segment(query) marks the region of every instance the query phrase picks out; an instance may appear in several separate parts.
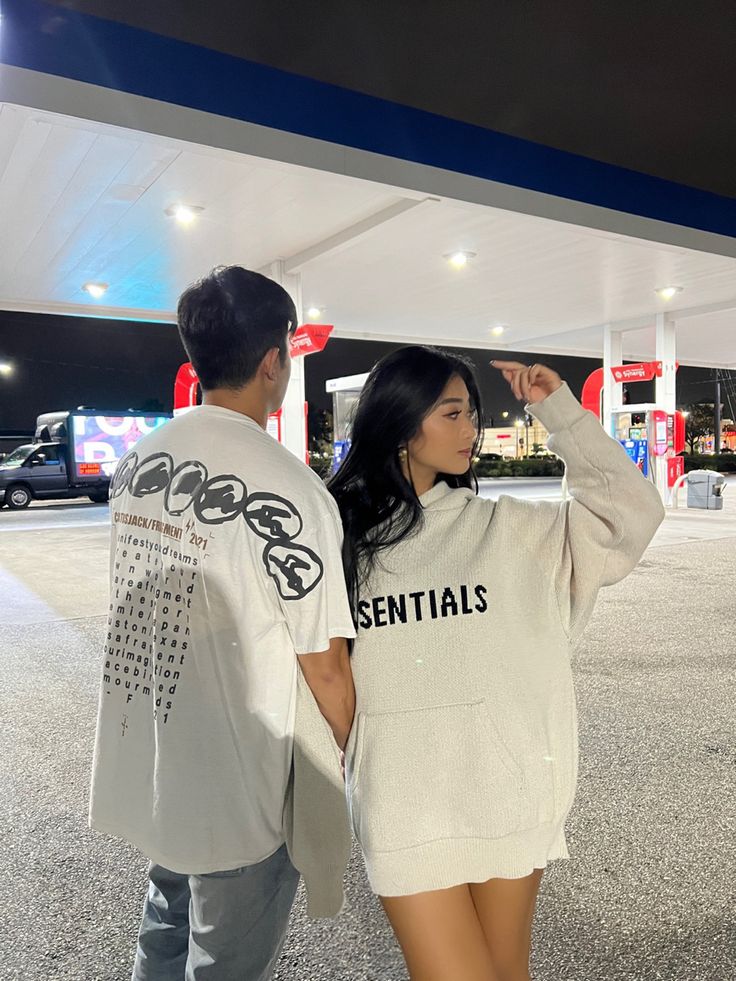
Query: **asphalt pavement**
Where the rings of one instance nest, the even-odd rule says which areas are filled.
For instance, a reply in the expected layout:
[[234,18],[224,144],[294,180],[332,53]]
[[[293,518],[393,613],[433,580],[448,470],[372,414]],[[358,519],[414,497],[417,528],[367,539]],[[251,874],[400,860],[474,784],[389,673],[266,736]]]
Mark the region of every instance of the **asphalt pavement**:
[[[736,665],[732,605],[736,568],[736,485],[723,512],[671,511],[637,569],[623,582],[601,591],[598,605],[573,656],[580,725],[580,768],[577,797],[566,829],[572,861],[552,863],[543,877],[535,926],[532,967],[534,981],[731,981],[736,978],[735,715]],[[129,978],[145,884],[146,860],[126,843],[88,831],[85,818],[107,597],[107,507],[82,503],[34,507],[23,513],[0,512],[0,850],[3,941],[0,945],[0,981],[125,981]],[[348,911],[336,920],[307,921],[301,884],[275,981],[405,981],[401,954],[376,897],[370,893],[358,849],[354,849],[346,881]],[[514,492],[513,481],[500,481],[487,488],[489,496]],[[560,496],[558,486],[537,485],[539,496]]]
[[[109,510],[107,505],[94,504],[84,498],[65,501],[34,501],[27,509],[16,511],[5,508],[0,510],[0,533],[10,530],[15,531],[101,526],[109,525]],[[494,479],[484,478],[479,481],[479,492],[481,496],[495,499],[503,493],[513,492],[514,496],[532,499],[559,499],[561,495],[561,480],[557,478],[542,478],[526,479],[508,478]]]

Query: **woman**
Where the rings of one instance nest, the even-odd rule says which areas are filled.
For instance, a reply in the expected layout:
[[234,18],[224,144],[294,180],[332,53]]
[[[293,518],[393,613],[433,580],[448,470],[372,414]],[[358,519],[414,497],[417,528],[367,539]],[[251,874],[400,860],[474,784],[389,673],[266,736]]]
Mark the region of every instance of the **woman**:
[[356,717],[345,750],[346,790],[354,833],[362,849],[371,888],[378,895],[404,954],[412,981],[522,981],[528,979],[532,921],[541,876],[549,860],[568,858],[563,826],[575,793],[577,754],[576,714],[569,651],[591,614],[598,589],[620,580],[634,568],[665,514],[657,491],[550,367],[493,361],[524,406],[550,431],[549,447],[565,461],[570,501],[533,502],[502,495],[497,503],[479,497],[471,463],[481,444],[482,403],[469,361],[430,347],[409,346],[381,359],[370,373],[355,411],[350,451],[328,486],[338,502],[344,525],[344,562],[357,629],[351,660],[356,692]]

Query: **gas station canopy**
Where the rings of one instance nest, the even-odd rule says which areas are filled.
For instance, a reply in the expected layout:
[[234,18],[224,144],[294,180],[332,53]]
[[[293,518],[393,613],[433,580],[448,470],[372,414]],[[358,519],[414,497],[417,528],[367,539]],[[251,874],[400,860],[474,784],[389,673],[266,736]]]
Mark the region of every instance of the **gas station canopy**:
[[[677,358],[681,364],[736,367],[736,200],[298,76],[72,9],[105,9],[105,4],[4,0],[0,34],[0,213],[3,219],[0,308],[170,321],[181,289],[216,263],[234,263],[299,278],[302,303],[336,326],[334,336],[422,342],[601,357],[605,326],[622,333],[624,358],[637,361],[655,358],[655,313],[662,312],[677,325]],[[184,228],[165,211],[180,203],[202,209]],[[87,281],[107,283],[105,296],[93,300],[81,289]],[[472,255],[462,269],[452,268],[445,257],[459,251]],[[654,291],[668,286],[681,288],[668,302]]]
[[[624,358],[648,361],[655,357],[654,314],[664,311],[677,325],[677,358],[681,364],[736,367],[736,256],[723,254],[734,241],[676,226],[667,229],[669,242],[654,242],[660,223],[628,215],[639,236],[621,232],[628,216],[611,212],[610,230],[553,218],[560,203],[550,198],[532,214],[448,195],[206,145],[6,102],[0,108],[0,212],[3,216],[3,249],[0,264],[0,309],[173,322],[179,292],[215,264],[236,262],[265,272],[280,259],[287,274],[300,274],[303,305],[336,326],[333,336],[602,357],[604,324],[624,331]],[[186,227],[165,211],[180,202],[202,209]],[[94,300],[81,289],[88,281],[108,284],[105,296]],[[445,257],[459,251],[473,254],[462,268],[454,268]],[[654,291],[670,285],[682,287],[668,302]],[[642,224],[649,224],[652,239],[641,238]],[[25,98],[41,101],[35,85]],[[437,174],[437,192],[445,181]]]
[[[303,317],[334,325],[334,337],[427,343],[603,358],[603,423],[609,428],[622,391],[609,369],[626,361],[662,362],[655,401],[667,414],[675,411],[675,364],[736,368],[736,200],[296,75],[67,8],[74,4],[36,0],[5,0],[0,31],[0,208],[4,246],[0,260],[0,309],[172,322],[181,289],[218,263],[239,263],[272,276],[290,290]],[[303,373],[299,368],[285,405],[286,443],[303,455]],[[175,215],[182,205],[190,209],[184,224]]]

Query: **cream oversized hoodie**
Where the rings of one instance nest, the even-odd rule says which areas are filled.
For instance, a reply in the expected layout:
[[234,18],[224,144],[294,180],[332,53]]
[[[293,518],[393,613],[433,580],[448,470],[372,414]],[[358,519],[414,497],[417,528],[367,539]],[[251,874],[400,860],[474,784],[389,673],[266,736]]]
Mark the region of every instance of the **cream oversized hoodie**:
[[[352,664],[357,699],[355,720],[346,749],[346,794],[352,830],[362,847],[371,886],[380,895],[399,895],[497,876],[521,876],[554,857],[566,857],[564,822],[574,799],[577,770],[577,724],[569,652],[591,615],[599,588],[622,580],[636,565],[665,515],[658,491],[564,384],[541,402],[525,406],[550,431],[549,448],[565,461],[569,500],[533,502],[502,495],[496,503],[440,482],[419,498],[425,510],[421,531],[384,553],[362,594]],[[300,678],[293,782],[287,804],[290,854],[305,878],[311,915],[335,915],[343,908],[342,877],[350,850],[350,828],[342,805],[337,746],[307,687]]]

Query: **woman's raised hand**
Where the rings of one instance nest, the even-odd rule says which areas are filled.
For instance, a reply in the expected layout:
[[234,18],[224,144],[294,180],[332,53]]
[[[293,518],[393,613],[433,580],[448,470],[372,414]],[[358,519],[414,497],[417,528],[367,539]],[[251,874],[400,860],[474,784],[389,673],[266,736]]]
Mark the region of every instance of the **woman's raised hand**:
[[533,403],[541,401],[562,386],[562,380],[558,373],[544,365],[538,364],[526,365],[519,362],[494,360],[490,364],[501,371],[505,380],[509,383],[515,397],[527,403]]

